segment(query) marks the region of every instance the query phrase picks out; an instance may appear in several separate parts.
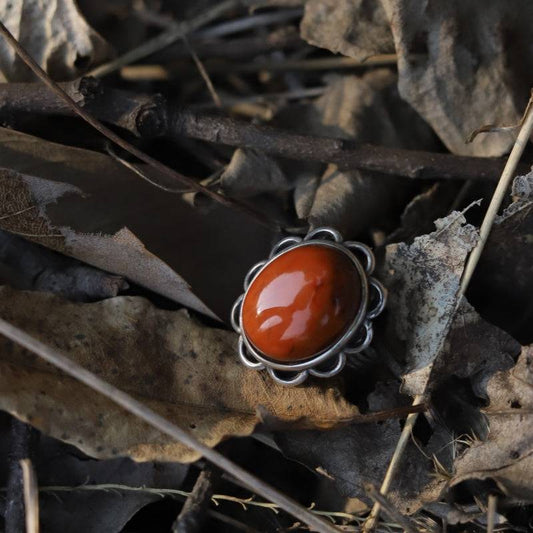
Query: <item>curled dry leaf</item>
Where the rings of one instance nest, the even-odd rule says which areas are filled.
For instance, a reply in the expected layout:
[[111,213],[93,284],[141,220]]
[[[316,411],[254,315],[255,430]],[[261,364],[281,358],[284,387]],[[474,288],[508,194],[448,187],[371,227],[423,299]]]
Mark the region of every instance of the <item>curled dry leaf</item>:
[[127,279],[199,312],[212,316],[227,317],[232,304],[241,287],[242,280],[250,265],[264,257],[272,244],[273,233],[238,212],[215,206],[206,214],[198,213],[178,196],[156,188],[108,156],[96,152],[65,146],[6,129],[0,129],[0,152],[3,169],[0,173],[0,228],[31,240],[106,271],[123,276]]
[[[28,52],[52,78],[62,81],[76,78],[95,65],[109,57],[110,49],[104,39],[89,26],[78,9],[74,0],[42,0],[38,2],[30,0],[11,0],[0,3],[0,19]],[[34,79],[34,75],[4,39],[0,39],[0,71],[6,81],[29,81]]]
[[[0,300],[0,316],[24,329],[45,342],[67,352],[76,362],[129,393],[178,425],[191,431],[204,443],[214,446],[226,437],[249,435],[258,423],[257,408],[262,406],[277,419],[287,421],[304,421],[315,427],[327,428],[358,415],[357,408],[347,403],[331,385],[288,388],[274,384],[261,373],[248,370],[237,359],[236,335],[226,331],[203,327],[188,316],[185,311],[173,312],[158,310],[143,298],[118,297],[91,304],[75,304],[46,293],[19,292],[3,287]],[[179,443],[174,442],[75,380],[62,374],[6,340],[2,340],[0,354],[0,407],[54,437],[70,443],[92,456],[103,458],[119,455],[128,455],[137,460],[167,460],[185,462],[197,460],[198,454]]]
[[470,479],[493,479],[505,494],[521,501],[531,503],[533,499],[533,492],[530,481],[533,477],[533,444],[531,438],[533,431],[533,346],[524,347],[515,366],[509,370],[498,373],[488,381],[487,391],[490,401],[489,405],[484,411],[488,418],[490,429],[486,442],[476,442],[457,460],[455,475],[452,481],[453,486]]
[[[429,129],[399,97],[396,88],[396,76],[389,71],[375,70],[361,77],[351,76],[332,78],[327,90],[307,111],[306,123],[315,135],[330,136],[352,140],[362,143],[368,142],[393,147],[433,146],[433,137]],[[409,190],[404,181],[394,177],[348,169],[340,169],[330,164],[322,175],[304,172],[297,181],[295,193],[295,207],[299,217],[308,219],[312,226],[333,225],[348,235],[354,236],[378,223],[386,223],[408,197]],[[407,137],[400,132],[407,123],[412,133]]]
[[457,195],[457,187],[453,184],[443,182],[433,183],[430,188],[416,195],[406,206],[401,216],[401,225],[392,232],[386,239],[387,243],[402,242],[411,242],[417,236],[432,232],[434,225],[434,219],[446,216]]
[[508,5],[497,0],[485,1],[482,12],[475,1],[453,0],[442,5],[409,0],[383,0],[371,4],[361,1],[326,2],[315,0],[307,3],[301,34],[309,43],[362,60],[371,55],[390,51],[392,37],[398,58],[398,85],[401,96],[418,111],[452,152],[464,155],[493,156],[502,155],[510,148],[514,140],[511,132],[479,135],[472,144],[464,142],[471,132],[488,123],[503,125],[516,124],[527,101],[531,80],[528,73],[533,71],[529,25],[533,12],[533,6],[526,0],[517,1],[510,10]]
[[[485,124],[511,125],[519,122],[532,81],[522,74],[530,67],[515,61],[516,45],[523,60],[527,63],[529,54],[525,50],[533,51],[529,35],[529,21],[533,15],[533,7],[529,1],[518,1],[511,9],[497,0],[484,2],[483,11],[475,1],[453,0],[437,6],[410,0],[381,0],[389,18],[398,56],[399,86],[400,94],[426,119],[451,152],[465,155],[494,156],[503,155],[512,145],[515,137],[509,132],[479,135],[473,143],[467,145],[464,140],[476,129]],[[513,35],[513,45],[509,46],[509,35]],[[414,54],[424,54],[416,59],[409,58]]]
[[385,12],[379,2],[368,2],[364,0],[309,0],[305,5],[305,10],[301,25],[301,34],[304,39],[311,44],[320,47],[327,48],[333,52],[338,52],[362,61],[373,55],[394,52],[394,45]]
[[422,394],[427,384],[435,358],[439,355],[452,323],[456,309],[460,278],[464,267],[465,259],[477,240],[477,231],[470,225],[465,225],[466,220],[461,213],[453,212],[446,217],[435,222],[437,230],[431,234],[416,237],[411,245],[403,243],[391,244],[386,247],[384,261],[380,271],[380,276],[389,291],[387,322],[380,341],[378,337],[380,348],[404,364],[403,390],[410,395]]
[[260,152],[254,150],[237,148],[234,153],[230,162],[222,174],[220,186],[223,191],[230,196],[237,197],[246,197],[264,193],[285,191],[291,188],[291,184],[284,174],[282,170],[274,159]]

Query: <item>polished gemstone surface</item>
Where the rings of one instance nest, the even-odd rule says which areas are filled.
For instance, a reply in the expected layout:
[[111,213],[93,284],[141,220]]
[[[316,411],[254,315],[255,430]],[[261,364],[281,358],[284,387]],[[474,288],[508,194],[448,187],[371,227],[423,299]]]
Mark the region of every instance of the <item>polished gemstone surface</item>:
[[289,250],[271,262],[252,282],[242,305],[243,330],[248,339],[260,352],[274,360],[288,362],[309,358],[333,344],[346,330],[355,318],[361,303],[362,288],[359,273],[346,254],[334,248],[317,244],[310,244]]

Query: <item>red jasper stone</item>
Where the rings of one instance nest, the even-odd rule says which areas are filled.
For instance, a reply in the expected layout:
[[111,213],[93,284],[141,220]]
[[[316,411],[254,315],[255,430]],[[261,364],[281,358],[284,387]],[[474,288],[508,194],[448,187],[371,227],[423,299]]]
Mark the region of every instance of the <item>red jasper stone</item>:
[[354,319],[361,303],[362,283],[358,271],[346,254],[334,248],[317,244],[310,244],[292,249],[277,257],[261,271],[251,284],[242,305],[242,324],[244,333],[255,348],[271,359],[287,362],[309,358],[333,344],[347,329]]

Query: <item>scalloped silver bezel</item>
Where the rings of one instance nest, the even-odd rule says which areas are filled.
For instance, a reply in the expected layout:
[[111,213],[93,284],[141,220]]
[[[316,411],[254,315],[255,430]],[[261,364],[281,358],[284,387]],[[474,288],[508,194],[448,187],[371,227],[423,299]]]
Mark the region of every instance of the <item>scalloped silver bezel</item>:
[[[259,370],[266,369],[273,379],[280,384],[291,386],[302,384],[309,375],[326,378],[338,374],[342,369],[348,356],[363,350],[371,343],[373,333],[371,320],[380,314],[385,306],[386,292],[380,282],[369,276],[373,272],[375,261],[371,250],[364,244],[353,241],[344,242],[339,232],[331,228],[324,227],[313,230],[304,238],[293,236],[284,238],[274,246],[268,259],[252,266],[245,278],[244,291],[235,302],[231,314],[232,325],[239,335],[239,356],[244,365],[252,369]],[[317,245],[336,249],[347,256],[360,276],[362,292],[360,305],[356,315],[348,328],[332,345],[308,358],[302,360],[283,363],[272,359],[257,349],[245,335],[242,320],[242,304],[247,294],[248,289],[256,277],[275,260],[296,248]],[[337,356],[337,359],[330,369],[322,371],[316,367]],[[368,309],[370,290],[376,291],[376,302],[372,309]],[[365,266],[353,252],[355,251],[364,257]]]

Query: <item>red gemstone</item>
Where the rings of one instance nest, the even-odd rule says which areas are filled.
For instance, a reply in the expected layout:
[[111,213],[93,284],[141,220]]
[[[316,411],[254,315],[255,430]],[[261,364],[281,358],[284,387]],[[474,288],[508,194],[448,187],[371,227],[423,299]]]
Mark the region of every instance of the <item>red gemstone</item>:
[[360,306],[362,288],[360,275],[348,256],[341,251],[331,247],[317,244],[310,244],[289,250],[272,261],[251,283],[242,306],[243,331],[253,346],[269,358],[280,361],[294,361],[309,358],[333,344],[347,329],[354,320]]

